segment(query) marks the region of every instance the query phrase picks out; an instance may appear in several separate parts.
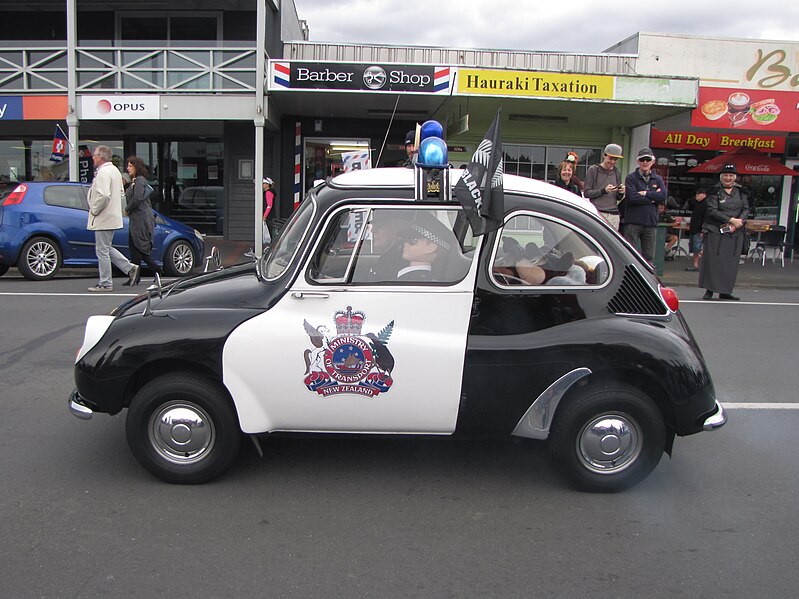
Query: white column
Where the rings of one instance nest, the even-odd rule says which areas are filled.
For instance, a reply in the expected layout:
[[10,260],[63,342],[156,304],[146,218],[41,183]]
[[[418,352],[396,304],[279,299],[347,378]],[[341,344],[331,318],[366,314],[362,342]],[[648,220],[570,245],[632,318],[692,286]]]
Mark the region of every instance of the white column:
[[76,7],[76,0],[67,0],[67,57],[68,79],[68,112],[66,116],[69,140],[69,180],[75,182],[79,181],[79,163],[78,146],[79,132],[76,99],[77,76],[76,69],[76,51],[77,43],[76,22],[77,18]]
[[262,187],[264,154],[263,150],[264,142],[265,109],[264,102],[265,65],[266,19],[265,0],[257,0],[257,18],[255,92],[255,108],[254,123],[255,129],[254,174],[255,212],[254,216],[255,234],[255,255],[260,259],[263,253],[262,232],[262,220],[264,208]]

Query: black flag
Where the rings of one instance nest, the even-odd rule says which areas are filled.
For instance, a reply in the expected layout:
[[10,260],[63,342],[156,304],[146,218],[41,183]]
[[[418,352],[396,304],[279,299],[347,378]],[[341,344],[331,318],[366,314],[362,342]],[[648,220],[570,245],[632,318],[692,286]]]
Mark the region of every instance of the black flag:
[[482,235],[501,227],[504,215],[504,199],[503,180],[504,166],[500,130],[500,121],[501,109],[498,109],[496,118],[475,151],[471,161],[467,166],[461,178],[454,188],[455,197],[463,207],[475,235]]

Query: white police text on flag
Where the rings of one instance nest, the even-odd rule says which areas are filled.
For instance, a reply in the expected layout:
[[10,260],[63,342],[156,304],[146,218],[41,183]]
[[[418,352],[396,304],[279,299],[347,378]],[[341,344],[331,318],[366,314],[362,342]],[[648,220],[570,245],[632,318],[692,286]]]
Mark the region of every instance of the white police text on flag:
[[500,130],[500,121],[501,109],[498,109],[496,118],[475,151],[461,178],[454,188],[454,195],[463,208],[475,235],[482,235],[500,227],[504,216],[504,195],[503,182],[504,166]]

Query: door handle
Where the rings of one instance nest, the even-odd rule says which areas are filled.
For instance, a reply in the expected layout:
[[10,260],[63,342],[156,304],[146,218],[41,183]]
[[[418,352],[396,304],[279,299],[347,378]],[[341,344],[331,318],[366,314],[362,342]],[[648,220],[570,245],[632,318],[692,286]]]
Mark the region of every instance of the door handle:
[[291,296],[295,299],[325,299],[329,298],[329,294],[320,292],[292,292]]

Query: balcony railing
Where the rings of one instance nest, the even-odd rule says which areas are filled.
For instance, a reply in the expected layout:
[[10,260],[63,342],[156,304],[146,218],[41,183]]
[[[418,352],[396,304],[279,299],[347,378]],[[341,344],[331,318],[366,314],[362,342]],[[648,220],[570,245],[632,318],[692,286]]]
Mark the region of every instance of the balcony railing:
[[429,47],[415,46],[396,46],[299,42],[284,43],[284,54],[285,59],[308,61],[327,61],[448,65],[468,67],[571,72],[612,75],[635,75],[637,56],[629,54],[584,54],[557,52]]
[[[126,93],[145,92],[172,93],[238,93],[255,91],[257,49],[253,48],[139,48],[79,47],[77,51],[76,62],[77,92],[90,92],[94,91]],[[43,48],[0,48],[0,93],[47,93],[68,91],[67,49]]]

